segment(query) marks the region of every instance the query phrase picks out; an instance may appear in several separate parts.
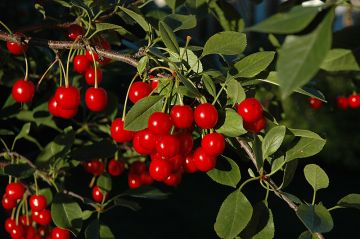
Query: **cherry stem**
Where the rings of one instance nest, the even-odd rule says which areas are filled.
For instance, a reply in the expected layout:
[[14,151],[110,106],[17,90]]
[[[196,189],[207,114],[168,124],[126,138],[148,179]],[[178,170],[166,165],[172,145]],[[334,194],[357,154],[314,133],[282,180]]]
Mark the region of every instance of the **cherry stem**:
[[50,65],[47,69],[43,74],[38,82],[37,87],[37,89],[40,85],[42,81],[45,77],[47,74],[58,61],[60,59],[56,58]]
[[222,92],[225,88],[226,84],[224,83],[216,96],[212,103],[212,105],[216,105],[215,104],[220,96]]
[[8,26],[0,20],[0,24],[11,34],[12,34],[12,32]]
[[94,68],[95,80],[94,88],[98,88],[98,84],[97,73],[97,66],[96,61],[94,56],[93,51],[94,50],[90,49],[90,53],[92,57],[93,61]]
[[115,162],[116,161],[118,161],[119,157],[119,151],[116,151],[114,155]]
[[89,188],[92,188],[95,182],[96,178],[96,176],[94,175],[91,180],[89,186]]
[[40,194],[38,192],[38,187],[37,178],[36,171],[33,176],[34,176],[35,189],[36,195]]
[[137,72],[134,77],[132,79],[128,88],[124,104],[123,108],[122,119],[125,120],[126,112],[127,105],[129,93],[131,86],[136,79],[139,75]]
[[149,73],[151,73],[156,70],[161,69],[165,70],[171,73],[173,77],[174,75],[174,77],[176,76],[176,72],[173,70],[167,67],[162,66],[158,66],[158,67],[151,68],[149,71]]
[[21,208],[23,204],[26,200],[26,199],[25,195],[24,195],[16,210],[16,215],[15,220],[16,218],[16,225],[20,224],[19,223],[19,217]]
[[[66,77],[66,74],[64,66],[60,58],[59,59],[59,65],[62,71],[62,74],[61,73],[60,71],[60,77],[61,77],[60,82],[60,87],[62,84],[62,77],[61,76],[64,75],[62,76]],[[65,82],[66,82],[66,78],[65,77]]]
[[65,82],[65,87],[69,87],[69,67],[71,56],[71,54],[73,50],[75,45],[79,40],[80,39],[78,36],[78,39],[77,37],[71,46],[68,54],[66,69]]
[[28,81],[28,67],[29,69],[28,63],[28,59],[26,54],[24,51],[25,66],[25,76],[24,81]]

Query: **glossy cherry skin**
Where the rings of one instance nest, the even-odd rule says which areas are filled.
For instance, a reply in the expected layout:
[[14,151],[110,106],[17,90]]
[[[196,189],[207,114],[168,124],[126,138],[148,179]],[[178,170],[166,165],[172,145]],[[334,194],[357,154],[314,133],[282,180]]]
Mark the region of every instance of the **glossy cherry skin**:
[[140,176],[141,185],[150,185],[152,184],[154,180],[153,179],[149,173],[150,172],[144,171],[146,172],[143,172]]
[[64,109],[60,107],[59,108],[59,112],[58,110],[59,116],[60,117],[65,119],[69,119],[74,117],[74,115],[75,117],[78,111],[78,108],[70,109]]
[[246,130],[252,133],[257,133],[259,132],[266,127],[266,120],[263,116],[263,118],[261,118],[257,121],[249,123],[245,122],[244,123],[243,125]]
[[28,215],[24,214],[23,216],[22,214],[19,218],[19,220],[23,226],[27,226],[31,225],[31,217]]
[[33,211],[32,214],[32,220],[39,224],[43,226],[46,226],[50,224],[52,219],[51,216],[51,212],[49,210],[45,209],[41,211]]
[[347,109],[348,107],[348,98],[343,96],[339,96],[338,98],[337,96],[337,108],[342,109]]
[[100,112],[104,110],[106,108],[108,100],[107,92],[102,88],[97,88],[91,87],[87,89],[85,95],[85,102],[87,107],[92,111],[96,112]]
[[68,38],[72,40],[74,40],[81,35],[85,34],[84,33],[84,29],[80,26],[76,24],[71,25],[68,29]]
[[135,161],[137,162],[132,163],[130,167],[129,174],[140,175],[146,171],[146,167],[145,163],[140,161]]
[[99,203],[103,201],[104,197],[104,193],[107,198],[107,193],[105,192],[103,193],[101,189],[97,186],[94,186],[92,190],[92,197],[94,201]]
[[133,189],[138,188],[142,185],[140,176],[136,174],[129,174],[128,177],[128,182],[129,188]]
[[175,155],[175,156],[168,159],[167,160],[171,163],[172,167],[172,172],[174,172],[174,173],[183,171],[183,168],[182,168],[184,164],[185,158],[183,155],[179,154]]
[[22,198],[24,194],[25,190],[25,188],[23,184],[18,182],[14,182],[7,185],[5,191],[8,198],[13,200],[17,200]]
[[248,98],[244,100],[237,106],[237,112],[240,114],[244,121],[249,122],[253,122],[257,120],[263,116],[263,109],[260,103],[257,99],[253,98]]
[[149,117],[148,122],[148,128],[153,134],[158,135],[164,135],[169,134],[171,128],[173,124],[172,123],[171,118],[168,114],[161,112],[155,112]]
[[140,82],[135,82],[130,86],[129,93],[128,97],[132,103],[135,103],[141,99],[147,96],[151,93],[152,89],[150,85],[148,83],[142,82],[138,81]]
[[180,153],[185,156],[189,154],[192,151],[194,142],[193,143],[193,138],[191,133],[185,133],[178,135],[178,139],[180,143]]
[[318,99],[313,97],[309,97],[308,99],[309,105],[311,108],[317,110],[315,109],[319,109],[321,108],[323,104],[322,101],[321,101]]
[[115,142],[127,142],[132,140],[134,136],[134,132],[130,131],[124,129],[124,122],[121,118],[117,118],[112,122],[111,129],[111,136]]
[[85,55],[76,55],[74,58],[73,63],[74,71],[80,74],[81,74],[85,73],[88,68],[90,67],[91,63]]
[[22,239],[24,235],[24,230],[23,226],[19,224],[20,225],[15,225],[17,224],[13,225],[10,231],[9,232],[10,235],[12,239]]
[[52,239],[70,239],[70,232],[64,229],[57,227],[56,227],[52,229],[51,236]]
[[171,118],[173,123],[176,128],[189,128],[192,126],[194,118],[193,111],[191,107],[187,105],[176,105],[172,107],[170,114]]
[[208,155],[204,149],[200,147],[195,150],[193,157],[194,162],[198,170],[205,172],[212,170],[216,165],[216,157]]
[[194,111],[194,119],[196,124],[201,128],[205,129],[209,129],[214,128],[218,120],[218,113],[216,109],[212,104],[208,103],[204,103],[197,106]]
[[155,152],[156,148],[157,136],[155,136],[149,129],[145,129],[137,133],[139,137],[139,142],[140,146],[146,150],[148,152],[149,152],[148,154]]
[[108,171],[111,176],[118,176],[122,174],[125,168],[125,164],[124,160],[117,160],[113,159],[109,161],[108,166]]
[[31,209],[34,211],[41,211],[46,208],[47,203],[46,198],[45,196],[41,195],[32,195],[29,200],[29,204]]
[[53,115],[53,116],[60,117],[60,108],[55,98],[56,97],[52,97],[48,102],[48,109],[49,113]]
[[359,108],[360,106],[360,94],[354,94],[348,97],[348,101],[349,107],[354,108]]
[[164,183],[169,186],[173,187],[177,187],[181,182],[182,176],[182,174],[178,172],[177,173],[173,173],[168,176],[165,180]]
[[91,163],[92,163],[92,167],[91,172],[94,176],[98,176],[102,174],[104,172],[105,168],[103,162],[101,162],[98,160],[92,160]]
[[223,135],[215,132],[216,133],[211,133],[204,136],[201,142],[201,146],[207,154],[211,156],[215,156],[215,157],[223,153],[225,146],[225,139]]
[[171,163],[166,160],[152,160],[149,167],[149,172],[151,176],[154,180],[162,182],[163,181],[171,174],[172,170],[172,168]]
[[31,226],[27,226],[23,228],[25,228],[25,233],[26,237],[25,238],[23,237],[25,239],[35,239],[36,233],[35,229]]
[[[14,55],[21,55],[28,50],[28,45],[24,43],[21,43],[13,42],[10,41],[6,43],[7,48],[10,53]],[[16,33],[13,35],[21,36],[19,37],[23,37],[25,36],[21,33]]]
[[[157,79],[152,79],[150,83],[152,90],[154,90],[158,87],[159,83],[159,80]],[[154,78],[153,76],[152,78]],[[151,79],[151,76],[150,77]]]
[[11,218],[7,218],[5,221],[5,230],[8,232],[10,232],[14,225],[15,226],[16,224],[16,220]]
[[23,103],[27,103],[31,101],[35,93],[35,88],[34,84],[30,81],[21,80],[17,80],[14,84],[12,88],[12,95],[13,99],[17,102]]
[[170,158],[175,156],[176,155],[180,152],[180,143],[177,137],[173,135],[163,135],[165,136],[161,136],[157,142],[156,147],[157,153],[166,158]]
[[[95,68],[90,66],[91,67],[88,67],[85,73],[85,79],[87,84],[93,86],[95,85]],[[102,81],[103,77],[102,70],[99,68],[96,69],[97,81],[99,85]]]
[[184,166],[185,172],[189,173],[193,173],[197,171],[198,171],[198,169],[194,161],[193,156],[194,155],[187,155],[184,162]]
[[15,208],[17,204],[16,200],[15,200],[8,198],[9,197],[5,194],[2,198],[2,205],[5,210],[9,210]]
[[55,93],[55,98],[60,108],[65,109],[73,109],[77,108],[80,104],[80,92],[77,88],[72,86],[67,86],[69,87],[58,87]]
[[138,153],[142,155],[147,155],[152,153],[154,151],[152,150],[147,149],[149,148],[144,148],[142,143],[140,142],[140,138],[142,138],[142,131],[135,133],[133,140],[133,147],[137,153]]

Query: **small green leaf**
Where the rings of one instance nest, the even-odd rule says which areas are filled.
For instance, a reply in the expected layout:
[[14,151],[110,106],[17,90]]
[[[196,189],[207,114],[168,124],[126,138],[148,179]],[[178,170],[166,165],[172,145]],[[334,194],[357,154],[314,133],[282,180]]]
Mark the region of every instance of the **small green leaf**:
[[263,157],[264,159],[276,152],[280,147],[284,139],[286,131],[286,127],[284,126],[278,126],[271,128],[266,134],[262,143],[262,149]]
[[301,234],[298,238],[299,239],[318,239],[318,238],[317,236],[312,234],[311,232],[307,231],[306,231],[302,233]]
[[246,97],[245,91],[244,90],[240,83],[231,76],[229,74],[226,82],[227,92],[227,99],[228,97],[227,103],[228,105],[232,105],[232,107],[236,104],[242,102]]
[[47,205],[51,205],[51,204],[53,200],[53,194],[50,188],[43,188],[39,190],[39,194],[45,196],[47,204]]
[[289,128],[289,130],[294,136],[308,138],[320,140],[323,140],[319,135],[311,131],[302,129],[297,129]]
[[320,152],[324,146],[326,142],[326,140],[322,139],[318,139],[302,137],[296,144],[296,145],[286,152],[286,160],[287,162],[300,158],[304,158],[312,156]]
[[20,131],[15,138],[12,145],[12,148],[13,150],[17,141],[18,140],[25,137],[30,133],[31,123],[25,123]]
[[308,229],[311,233],[318,232],[323,233],[331,231],[333,227],[333,221],[331,216],[328,210],[321,204],[315,205],[311,205],[301,204],[296,212],[297,215],[304,224]]
[[315,164],[309,164],[305,166],[304,170],[304,174],[306,179],[313,188],[315,192],[316,191],[320,189],[327,188],[329,185],[329,179],[325,171]]
[[351,208],[355,208],[360,210],[360,194],[349,194],[338,201],[337,205],[338,205],[342,207]]
[[99,186],[101,190],[103,190],[107,192],[110,192],[112,189],[112,181],[111,176],[107,173],[103,173],[105,174],[100,175],[97,180],[97,186]]
[[165,0],[166,4],[171,8],[174,13],[176,9],[176,8],[183,4],[186,1],[184,0]]
[[262,150],[262,143],[261,139],[259,135],[255,135],[257,136],[254,136],[254,140],[252,146],[255,156],[255,157],[257,164],[258,168],[262,168],[264,163],[264,160]]
[[331,49],[322,63],[320,67],[322,69],[328,71],[359,71],[360,69],[360,68],[356,60],[354,55],[351,50],[347,49]]
[[106,139],[89,145],[85,145],[77,148],[72,151],[71,154],[72,158],[79,161],[88,161],[93,159],[102,158],[107,158],[112,157],[115,153],[117,149],[117,146],[110,140]]
[[224,123],[221,127],[216,130],[216,132],[220,133],[228,137],[236,137],[247,133],[247,132],[243,127],[243,122],[241,117],[238,113],[231,109],[226,109],[225,114],[225,119]]
[[115,239],[115,237],[112,232],[110,228],[106,225],[102,224],[100,226],[100,239]]
[[235,78],[240,77],[247,78],[251,78],[255,76],[268,67],[273,60],[275,55],[275,52],[271,51],[262,51],[264,52],[260,52],[254,53],[244,58],[237,62],[236,62],[234,66],[237,71],[236,75],[234,76]]
[[148,119],[152,113],[156,112],[161,111],[162,107],[162,99],[165,97],[162,95],[158,95],[156,96],[149,96],[144,98],[140,100],[130,109],[125,118],[125,129],[133,131],[138,131],[147,128],[148,123]]
[[10,131],[12,130],[4,129],[0,129],[0,135],[14,135],[14,132]]
[[202,55],[203,56],[211,54],[230,55],[237,55],[241,53],[245,50],[246,46],[246,35],[243,33],[236,32],[232,31],[225,31],[216,34],[210,37],[205,44]]
[[174,32],[181,30],[190,29],[196,27],[197,21],[195,15],[186,15],[174,14],[170,14],[164,19],[163,20],[168,26],[172,28]]
[[207,173],[207,175],[217,183],[236,188],[236,187],[239,182],[241,178],[240,170],[236,162],[231,159],[227,157],[222,155],[221,157],[225,159],[228,163],[228,170],[221,169],[215,168]]
[[82,220],[84,221],[90,218],[94,212],[95,211],[85,210],[83,211],[82,212]]
[[206,74],[202,74],[202,82],[203,82],[206,89],[209,94],[215,98],[216,96],[216,87],[214,82],[210,76]]
[[[201,62],[198,58],[194,53],[194,52],[188,49],[187,48],[186,53],[184,48],[180,48],[180,55],[171,51],[169,51],[170,57],[169,55],[169,60],[173,62],[174,63],[181,63],[186,69],[191,70],[197,73],[201,73],[203,71],[203,67]],[[182,55],[182,60],[181,58]],[[183,63],[186,62],[185,64]]]
[[232,239],[238,235],[246,226],[250,220],[253,212],[252,206],[244,194],[238,189],[230,194],[228,196],[224,201],[221,206],[217,216],[214,228],[217,234],[221,238]]
[[143,31],[150,32],[150,27],[148,23],[147,22],[144,17],[139,14],[138,14],[133,11],[123,7],[118,7],[123,11],[136,22],[145,30]]
[[271,168],[271,172],[280,170],[284,165],[285,157],[283,156],[281,156],[277,158],[272,161]]
[[132,34],[129,32],[123,27],[122,26],[110,23],[96,23],[96,29],[94,33],[92,34],[94,35],[103,31],[107,31],[112,30],[117,32],[121,35],[123,35]]
[[128,200],[123,198],[115,198],[114,203],[114,205],[123,207],[128,208],[134,211],[137,211],[141,209],[141,207],[137,202]]
[[201,94],[200,93],[192,81],[178,72],[177,71],[177,76],[187,89],[192,92],[193,96],[194,95],[200,96]]
[[298,160],[295,159],[286,164],[283,176],[283,183],[282,181],[283,188],[287,187],[291,182],[293,179],[293,178],[295,175],[298,164]]
[[97,219],[95,219],[90,223],[89,224],[85,230],[85,238],[88,239],[100,239],[100,227],[99,220]]
[[31,167],[27,164],[10,164],[4,167],[4,174],[9,175],[15,177],[19,179],[24,179],[30,177],[32,177],[35,171],[35,169]]
[[175,53],[179,54],[180,52],[179,46],[177,42],[176,37],[174,34],[172,29],[164,22],[160,21],[159,24],[159,29],[161,38],[167,48]]
[[149,61],[149,57],[147,56],[142,57],[139,61],[137,66],[137,70],[139,74],[142,74],[146,68],[147,65]]
[[137,198],[157,199],[164,199],[168,197],[168,194],[163,192],[156,188],[149,186],[144,186],[142,187],[130,190],[128,190],[125,194],[132,197]]

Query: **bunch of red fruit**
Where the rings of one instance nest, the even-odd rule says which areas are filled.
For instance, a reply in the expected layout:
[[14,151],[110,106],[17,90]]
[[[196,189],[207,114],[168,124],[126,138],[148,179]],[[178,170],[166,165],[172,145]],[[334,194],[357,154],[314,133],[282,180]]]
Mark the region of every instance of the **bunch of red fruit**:
[[[31,195],[29,198],[29,203],[31,210],[31,218],[27,215],[21,215],[17,220],[14,218],[10,218],[6,219],[5,224],[5,228],[7,232],[8,232],[12,239],[37,239],[42,238],[47,234],[46,232],[52,220],[50,211],[46,209],[47,203],[45,196],[41,195]],[[7,185],[2,200],[2,205],[4,209],[9,210],[14,209],[18,205],[18,201],[24,198],[25,188],[23,184],[18,182],[14,182]],[[70,235],[69,231],[57,227],[51,230],[51,236],[46,238],[53,239],[69,239]],[[36,231],[36,223],[38,227]]]
[[253,133],[257,133],[264,129],[266,125],[266,120],[264,116],[263,115],[263,109],[260,103],[257,99],[253,98],[247,98],[237,105],[237,112],[239,113],[243,120],[243,125],[246,130]]
[[[360,94],[353,94],[347,97],[345,96],[339,96],[336,98],[336,102],[337,108],[345,110],[346,109],[350,107],[351,108],[355,109],[360,107]],[[323,102],[318,99],[314,97],[309,97],[311,98],[308,98],[309,105],[311,108],[316,110],[321,108],[323,106]]]

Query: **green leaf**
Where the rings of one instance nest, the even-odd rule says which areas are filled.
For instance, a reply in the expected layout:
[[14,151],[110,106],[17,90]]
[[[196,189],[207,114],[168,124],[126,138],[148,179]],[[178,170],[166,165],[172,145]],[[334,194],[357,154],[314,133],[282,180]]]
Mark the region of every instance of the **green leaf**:
[[196,27],[197,21],[195,15],[187,15],[173,14],[169,14],[171,15],[167,15],[165,19],[162,20],[175,32],[180,30],[191,29],[195,27]]
[[285,157],[283,156],[281,156],[277,158],[272,161],[271,166],[271,172],[280,170],[284,165]]
[[78,203],[74,201],[70,198],[63,194],[57,194],[55,197],[51,206],[51,211],[52,219],[55,225],[62,228],[66,228],[76,235],[80,233],[82,225],[82,211]]
[[[201,62],[198,58],[194,53],[194,52],[188,49],[187,48],[186,53],[184,48],[180,48],[180,55],[171,51],[169,51],[170,57],[169,55],[169,60],[175,63],[182,63],[182,64],[185,68],[193,71],[197,73],[201,73],[203,71],[203,67]],[[181,60],[181,55],[184,58],[182,59]],[[184,61],[188,64],[183,64],[184,62]]]
[[93,159],[102,158],[108,158],[114,156],[115,153],[117,149],[117,146],[110,140],[107,139],[97,142],[92,143],[94,144],[86,145],[82,146],[73,150],[71,153],[72,158],[79,161],[88,161]]
[[288,162],[292,160],[300,158],[304,158],[312,156],[320,152],[324,146],[326,142],[327,141],[321,138],[321,137],[314,133],[313,132],[313,137],[301,137],[299,141],[292,148],[286,152],[286,161]]
[[262,168],[264,163],[264,160],[262,150],[262,143],[261,139],[259,135],[255,135],[254,138],[254,140],[252,146],[255,156],[255,157],[257,164],[258,168]]
[[51,205],[51,204],[53,200],[53,196],[52,192],[50,188],[43,188],[39,190],[39,194],[45,196],[47,204],[47,205]]
[[262,149],[263,157],[264,159],[276,152],[280,147],[284,139],[286,131],[286,127],[284,126],[278,126],[271,128],[266,134],[262,143]]
[[286,164],[286,165],[283,176],[283,184],[282,182],[283,188],[284,188],[288,186],[291,182],[293,179],[293,178],[295,175],[298,164],[298,160],[295,159]]
[[100,175],[97,180],[97,186],[99,186],[101,190],[103,190],[107,192],[110,192],[112,189],[112,181],[111,176],[107,173],[103,173],[105,174]]
[[313,32],[303,36],[287,36],[281,50],[277,64],[277,68],[280,86],[282,91],[282,97],[284,98],[291,94],[295,90],[304,85],[316,74],[320,66],[331,46],[332,40],[332,23],[334,16],[334,10],[331,10]]
[[245,50],[246,46],[246,35],[243,33],[236,32],[232,31],[225,31],[216,34],[210,37],[205,44],[202,54],[202,56],[208,55],[210,54],[231,55],[237,55],[241,53]]
[[146,68],[147,65],[149,61],[149,57],[147,56],[142,57],[139,61],[137,66],[137,70],[139,74],[142,74]]
[[240,83],[231,76],[229,74],[226,82],[227,92],[227,103],[228,105],[232,105],[232,107],[236,104],[242,102],[246,97],[245,91],[244,90]]
[[117,32],[121,34],[119,35],[123,35],[130,34],[124,27],[114,24],[110,23],[96,23],[96,29],[94,33],[92,34],[94,35],[100,32],[105,31],[112,30]]
[[115,237],[112,232],[110,228],[106,225],[102,224],[100,226],[100,239],[115,239]]
[[12,149],[14,149],[17,139],[18,140],[25,137],[30,133],[31,123],[25,123],[19,133],[18,133],[14,139],[12,146]]
[[174,13],[176,9],[176,8],[183,4],[186,1],[184,0],[165,0],[167,4],[172,10]]
[[333,227],[333,221],[331,216],[328,210],[321,204],[315,205],[311,205],[301,204],[296,212],[297,215],[304,224],[308,229],[311,233],[318,232],[323,233],[331,231]]
[[187,89],[194,95],[200,96],[201,95],[200,93],[194,84],[191,80],[184,76],[179,72],[177,72],[177,76]]
[[278,13],[255,25],[247,29],[248,30],[252,31],[269,33],[288,34],[295,33],[300,31],[310,24],[310,23],[316,16],[319,11],[317,7],[306,7],[296,6],[286,13]]
[[236,75],[234,76],[235,78],[240,77],[247,78],[251,78],[255,76],[268,67],[273,60],[275,55],[275,52],[271,51],[262,51],[264,52],[260,52],[254,53],[244,58],[237,62],[236,62],[234,66],[237,71]]
[[150,27],[148,23],[147,22],[144,17],[139,14],[138,14],[133,11],[123,7],[118,7],[123,11],[136,22],[145,30],[143,31],[150,32]]
[[342,207],[351,208],[355,208],[360,210],[360,194],[349,194],[338,201],[337,205],[338,205]]
[[216,96],[216,87],[214,82],[210,76],[206,74],[202,74],[202,81],[208,93],[215,98]]
[[99,220],[97,219],[95,219],[90,223],[89,224],[85,230],[85,238],[88,239],[100,239],[100,227]]
[[231,109],[226,109],[225,114],[225,119],[224,123],[221,127],[216,130],[216,132],[220,133],[228,137],[236,137],[244,134],[248,132],[243,128],[243,122],[241,117],[238,113]]
[[128,200],[123,198],[115,198],[114,203],[114,205],[124,207],[130,209],[134,211],[137,211],[141,209],[141,207],[137,202]]
[[316,191],[320,189],[327,188],[329,185],[329,179],[325,171],[317,165],[315,164],[307,164],[304,169],[304,173],[305,177],[309,184],[313,187],[314,191]]
[[166,47],[171,51],[172,51],[175,53],[179,54],[180,52],[179,46],[176,40],[176,36],[174,34],[172,29],[164,22],[160,21],[159,24],[159,29],[161,38]]
[[225,159],[228,163],[228,168],[227,170],[215,168],[207,173],[207,175],[217,183],[236,188],[236,187],[239,182],[241,178],[240,170],[237,164],[231,159],[227,157],[222,155],[221,157]]
[[10,131],[12,130],[4,129],[0,129],[0,135],[14,135],[14,132]]
[[4,174],[9,175],[15,177],[19,179],[24,179],[30,177],[32,177],[35,171],[36,170],[27,164],[10,164],[4,167]]
[[318,238],[317,236],[312,234],[311,232],[307,231],[303,232],[298,238],[299,239],[318,239]]
[[158,199],[164,199],[168,197],[168,194],[163,192],[156,188],[149,186],[142,186],[142,187],[134,189],[128,190],[125,194],[132,197],[137,198]]
[[312,139],[323,140],[319,135],[311,131],[302,129],[298,129],[288,128],[291,133],[295,136],[300,137],[310,138]]
[[162,107],[162,100],[164,96],[160,95],[156,95],[158,96],[149,96],[144,98],[140,100],[130,109],[125,118],[125,129],[133,131],[138,131],[147,128],[148,123],[148,119],[152,113],[156,112],[161,111]]
[[252,206],[248,200],[242,192],[238,189],[230,194],[227,197],[222,204],[217,216],[214,228],[217,234],[221,238],[232,239],[238,235],[246,226],[250,220],[253,212]]
[[328,71],[359,71],[360,69],[360,68],[356,60],[354,55],[351,50],[347,49],[331,49],[327,54],[326,58],[325,58],[320,67],[322,69]]
[[83,211],[82,212],[82,220],[84,221],[90,218],[94,212],[95,211],[85,210]]

